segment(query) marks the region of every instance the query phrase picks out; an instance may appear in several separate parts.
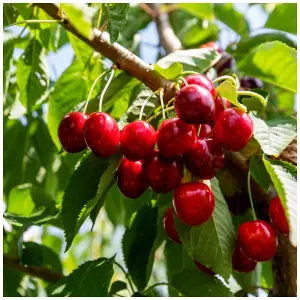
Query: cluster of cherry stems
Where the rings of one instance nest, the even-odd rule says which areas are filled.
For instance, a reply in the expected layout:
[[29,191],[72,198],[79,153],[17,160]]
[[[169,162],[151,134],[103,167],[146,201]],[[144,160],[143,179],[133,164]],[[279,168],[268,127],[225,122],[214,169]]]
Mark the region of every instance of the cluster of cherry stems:
[[[70,153],[80,152],[87,147],[98,157],[107,157],[116,153],[119,147],[124,156],[117,172],[117,183],[120,191],[126,198],[139,198],[149,186],[155,193],[167,193],[174,190],[173,201],[174,212],[180,221],[189,226],[197,226],[203,224],[212,216],[215,205],[214,196],[206,180],[212,179],[216,174],[217,169],[223,168],[224,158],[224,150],[231,151],[240,151],[246,146],[253,133],[253,124],[251,119],[243,109],[231,106],[230,102],[219,97],[213,83],[205,76],[198,73],[182,78],[181,85],[177,84],[178,90],[175,96],[175,103],[174,107],[177,117],[165,120],[165,112],[162,99],[162,90],[159,90],[162,107],[163,121],[157,131],[147,122],[141,120],[143,112],[144,104],[141,110],[140,119],[127,125],[120,131],[116,122],[109,114],[102,112],[95,112],[88,116],[84,113],[78,112],[72,112],[65,115],[59,125],[58,132],[59,139],[64,150]],[[238,228],[237,245],[232,257],[233,269],[239,272],[250,272],[254,270],[257,262],[267,261],[274,255],[277,249],[277,242],[276,231],[270,223],[260,220],[256,220],[254,212],[254,221],[244,223]],[[287,220],[280,200],[277,196],[271,201],[269,209],[270,217],[275,228],[282,233],[288,235],[289,231]],[[168,208],[164,217],[164,227],[166,234],[174,243],[182,244],[174,225],[172,208]],[[195,264],[201,271],[211,275],[216,274],[210,269],[194,260]],[[190,173],[191,182],[182,183],[184,179],[184,165]]]

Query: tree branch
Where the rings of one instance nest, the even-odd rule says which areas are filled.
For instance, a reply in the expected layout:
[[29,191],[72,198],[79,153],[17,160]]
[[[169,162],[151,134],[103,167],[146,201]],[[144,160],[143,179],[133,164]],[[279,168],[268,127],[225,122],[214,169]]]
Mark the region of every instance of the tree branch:
[[64,277],[63,274],[56,272],[44,267],[36,266],[27,266],[27,267],[20,265],[19,261],[17,258],[9,257],[4,255],[3,260],[3,265],[5,268],[9,268],[16,269],[27,274],[31,276],[37,277],[51,283],[57,283],[60,279]]

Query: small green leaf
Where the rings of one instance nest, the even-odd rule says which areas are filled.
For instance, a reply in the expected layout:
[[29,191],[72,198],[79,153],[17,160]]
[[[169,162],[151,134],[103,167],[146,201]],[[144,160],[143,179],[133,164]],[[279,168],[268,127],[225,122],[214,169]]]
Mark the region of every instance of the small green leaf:
[[281,161],[277,161],[264,159],[263,161],[277,192],[285,211],[285,213],[288,219],[290,231],[289,238],[293,246],[296,247],[297,243],[297,168],[289,163]]
[[110,288],[109,295],[110,296],[112,296],[120,291],[127,289],[127,284],[125,282],[118,280],[114,282],[113,282]]
[[254,92],[260,95],[264,98],[264,100],[260,98],[252,96],[242,96],[241,99],[242,103],[246,106],[248,111],[256,111],[261,112],[266,108],[269,94],[268,92],[258,89],[252,89],[251,92]]
[[271,181],[270,177],[268,173],[262,160],[257,156],[252,156],[249,164],[251,174],[255,181],[259,183],[262,188],[263,188],[265,192],[267,192]]
[[213,20],[214,19],[213,4],[214,3],[181,3],[177,5],[182,9],[184,10],[190,14],[201,19]]
[[249,114],[253,122],[254,128],[253,134],[254,138],[258,141],[262,149],[265,154],[270,155],[279,156],[281,153],[295,137],[297,134],[296,130],[297,122],[295,118],[287,116],[280,116],[266,121],[256,116],[252,113]]
[[129,4],[127,3],[105,3],[101,5],[103,5],[103,9],[107,22],[108,20],[108,25],[107,30],[110,35],[110,42],[111,44],[117,41],[119,35],[125,27],[126,23],[127,15],[129,8]]
[[278,41],[264,43],[253,49],[241,58],[237,63],[239,70],[243,73],[250,76],[255,77],[279,87],[295,93],[297,92],[297,63],[296,50]]
[[157,64],[154,65],[154,70],[158,72],[161,75],[170,80],[174,79],[179,76],[180,76],[183,71],[183,68],[181,64],[176,62],[172,64],[169,67],[165,68],[161,67]]
[[92,37],[92,19],[95,12],[95,9],[83,3],[62,3],[60,6],[66,14],[68,18],[68,19],[75,28],[85,37],[89,39],[93,38]]

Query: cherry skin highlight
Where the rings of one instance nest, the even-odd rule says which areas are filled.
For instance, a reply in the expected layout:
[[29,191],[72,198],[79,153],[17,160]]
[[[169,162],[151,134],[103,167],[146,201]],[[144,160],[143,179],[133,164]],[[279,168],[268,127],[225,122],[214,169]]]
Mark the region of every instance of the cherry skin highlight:
[[193,259],[194,262],[197,268],[202,272],[208,274],[206,275],[211,275],[211,276],[215,275],[215,272],[211,269],[207,267],[206,267],[198,262],[196,259]]
[[220,114],[219,118],[214,127],[214,135],[217,142],[224,148],[228,150],[235,151],[239,151],[243,149],[246,145],[252,136],[253,132],[253,123],[251,119],[246,112],[241,109],[237,108],[230,108],[225,110]]
[[124,127],[120,134],[120,147],[121,151],[128,160],[135,161],[144,159],[150,156],[153,152],[154,147],[156,143],[156,131],[151,125],[146,122],[142,121],[134,121]]
[[168,208],[164,216],[164,218],[163,223],[165,232],[168,238],[172,241],[178,244],[182,244],[182,243],[176,230],[174,224],[174,219],[173,215],[172,208]]
[[[211,94],[214,100],[217,96],[217,91],[213,84],[211,80],[208,79],[205,75],[199,74],[192,74],[194,75],[190,75],[185,78],[186,82],[190,85],[191,84],[195,84],[200,86],[208,90]],[[182,86],[183,88],[185,85],[185,83],[183,83]]]
[[287,218],[285,214],[284,209],[281,202],[279,197],[278,196],[274,198],[270,201],[269,208],[269,215],[272,222],[274,226],[277,230],[283,234],[288,235],[289,233],[289,227]]
[[204,223],[209,219],[213,212],[215,205],[215,201],[214,196],[210,188],[205,184],[201,182],[196,182],[192,183],[185,183],[178,186],[174,192],[173,201],[173,205],[177,216],[181,221],[187,225],[192,226],[197,226]]
[[66,152],[71,153],[75,153],[80,152],[87,147],[84,138],[84,127],[86,120],[88,117],[87,115],[79,112],[72,112],[65,115],[61,121],[58,128],[58,135],[61,145]]
[[[215,121],[216,123],[219,118],[220,114],[224,111],[224,107],[222,101],[220,97],[217,97],[216,101],[215,102],[215,106],[214,123]],[[227,100],[228,99],[222,98],[224,102],[226,108],[227,108],[231,107],[231,103]]]
[[144,165],[144,173],[145,179],[147,183],[154,192],[159,193],[167,193],[173,190],[180,184],[183,177],[183,165],[182,161],[180,157],[173,159],[168,159],[164,157],[156,150],[155,150],[154,154],[151,159],[147,160]]
[[196,133],[195,129],[193,125],[187,124],[178,118],[174,118],[163,121],[157,132],[157,142],[158,148],[161,154],[167,158],[175,158],[181,155],[190,150],[193,146],[194,142],[196,138]]
[[254,261],[249,259],[243,252],[240,247],[237,247],[234,252],[234,253],[232,257],[232,266],[235,271],[243,273],[247,273],[251,272],[255,269],[257,262]]
[[246,222],[242,224],[239,228],[238,233],[238,243],[244,253],[249,259],[260,262],[270,260],[277,250],[277,241],[276,232],[274,228],[270,224],[266,222],[261,220]]
[[178,117],[183,121],[189,124],[199,124],[208,123],[212,121],[214,117],[215,107],[215,102],[209,90],[201,86],[194,84],[190,84],[185,86],[178,91],[175,96],[175,110]]
[[134,199],[140,197],[146,190],[148,186],[144,180],[143,171],[143,161],[139,161],[133,162],[125,158],[123,158],[121,163],[117,172],[117,184],[120,191],[125,197]]
[[117,151],[119,143],[120,138],[120,134],[117,123],[111,116],[106,113],[102,112],[93,112],[87,120],[85,124],[84,133],[85,140],[87,145],[94,154],[99,157],[107,157],[113,155]]

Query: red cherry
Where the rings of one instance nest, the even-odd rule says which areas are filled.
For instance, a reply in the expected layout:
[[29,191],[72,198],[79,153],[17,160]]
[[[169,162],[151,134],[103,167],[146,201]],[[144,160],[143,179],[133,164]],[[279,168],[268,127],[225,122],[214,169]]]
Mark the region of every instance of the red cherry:
[[212,127],[208,124],[196,124],[198,125],[194,125],[196,130],[196,134],[197,133],[200,125],[201,125],[200,134],[197,136],[200,138],[205,138],[212,137],[213,135],[213,131]]
[[190,84],[185,86],[178,91],[175,96],[175,107],[176,113],[179,118],[185,122],[189,124],[199,124],[208,123],[212,120],[214,116],[215,106],[215,102],[210,92],[205,88],[201,86],[194,84]]
[[84,132],[85,140],[87,145],[96,156],[103,157],[107,157],[113,155],[117,151],[120,137],[120,133],[116,122],[111,116],[106,113],[102,112],[93,112],[87,120],[85,125]]
[[178,118],[174,118],[163,121],[157,132],[157,143],[160,153],[167,158],[174,158],[183,154],[192,148],[196,137],[196,132],[194,126],[185,123]]
[[237,247],[234,252],[233,256],[232,257],[232,266],[234,270],[238,272],[247,273],[252,272],[255,268],[257,263],[255,261],[248,259],[246,255],[243,252],[240,247]]
[[[218,122],[217,121],[219,118],[220,114],[224,111],[224,107],[222,103],[222,101],[220,97],[217,97],[216,101],[215,102],[215,107],[214,122]],[[231,107],[231,103],[227,100],[228,99],[222,98],[226,107],[227,108]]]
[[174,242],[180,244],[182,244],[179,237],[174,225],[174,220],[173,215],[172,208],[168,208],[166,212],[165,211],[164,219],[163,223],[165,232],[168,238]]
[[[211,94],[213,97],[213,99],[216,99],[217,95],[217,91],[213,84],[211,80],[208,79],[205,75],[199,74],[192,74],[194,75],[190,75],[185,78],[186,82],[190,85],[191,84],[195,84],[207,89]],[[183,82],[182,86],[183,88],[185,84]]]
[[215,169],[219,169],[223,168],[225,157],[224,152],[220,145],[219,145],[215,139],[211,138],[207,138],[204,140],[206,140],[208,147],[208,148],[210,152],[213,156],[213,168]]
[[185,183],[176,188],[174,192],[173,201],[173,205],[177,216],[181,221],[187,225],[192,226],[197,226],[204,223],[209,219],[213,212],[215,204],[214,196],[210,188],[205,184],[201,182],[195,182],[193,183]]
[[196,266],[200,271],[209,275],[213,275],[211,276],[215,275],[215,272],[211,269],[207,267],[206,267],[198,262],[197,260],[193,259],[194,262]]
[[153,152],[154,147],[156,143],[156,132],[154,128],[149,124],[143,121],[134,121],[124,127],[120,134],[120,148],[125,157],[130,160],[133,161],[144,159],[150,156]]
[[213,41],[209,41],[211,42],[208,42],[200,46],[200,48],[209,48],[207,47],[215,49],[218,53],[221,53],[221,49],[220,48],[217,44],[217,43]]
[[246,222],[242,224],[239,228],[238,233],[238,243],[245,255],[250,259],[261,262],[262,261],[266,261],[272,258],[272,256],[276,253],[277,247],[277,241],[276,232],[272,226],[268,223],[261,220]]
[[123,158],[121,163],[117,172],[117,183],[120,191],[125,197],[134,199],[139,197],[145,192],[148,187],[144,179],[143,172],[143,162],[139,161],[133,162],[125,158]]
[[237,108],[230,108],[225,110],[221,113],[219,118],[214,127],[214,134],[217,142],[224,148],[233,151],[239,151],[243,149],[246,145],[252,136],[253,132],[253,123],[251,119],[246,112],[241,109]]
[[85,122],[88,117],[87,115],[79,112],[72,112],[65,115],[61,121],[58,128],[58,136],[61,144],[64,150],[69,153],[75,153],[79,152],[83,150],[87,147],[84,138],[84,128]]
[[145,162],[144,169],[144,173],[145,179],[151,189],[157,193],[167,193],[175,189],[180,183],[183,177],[183,164],[181,158],[171,159],[167,159],[159,154],[159,153],[156,149],[153,157]]
[[272,222],[275,228],[280,232],[286,235],[290,234],[289,233],[289,228],[288,221],[286,217],[285,212],[279,197],[277,196],[271,200],[269,207],[269,215]]

